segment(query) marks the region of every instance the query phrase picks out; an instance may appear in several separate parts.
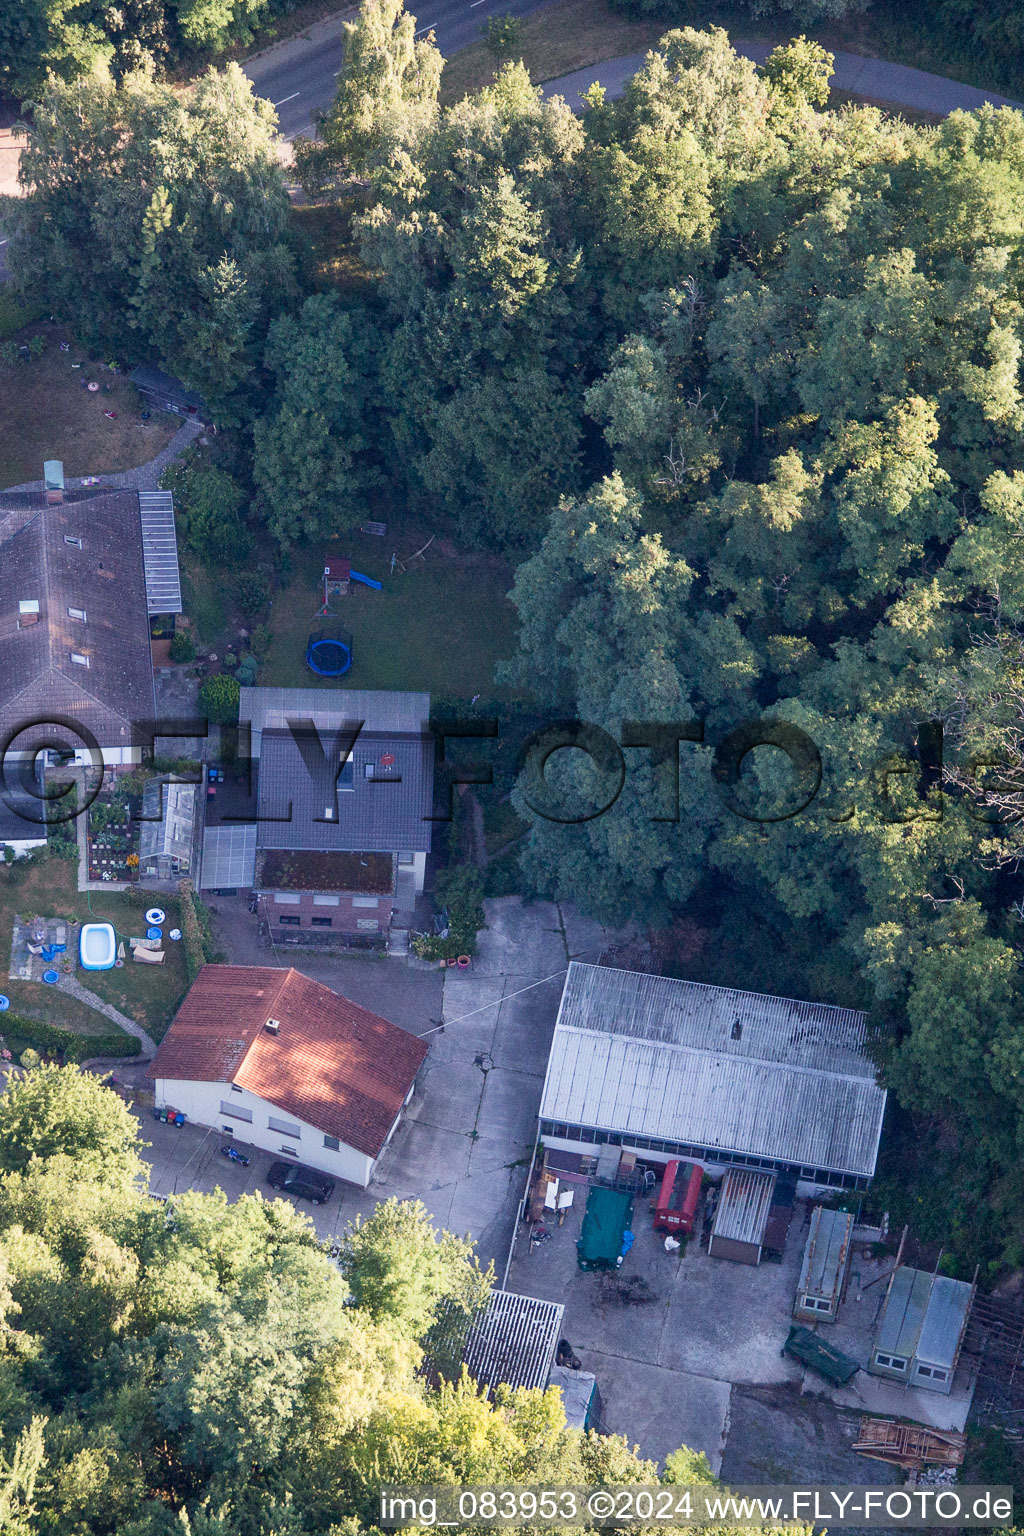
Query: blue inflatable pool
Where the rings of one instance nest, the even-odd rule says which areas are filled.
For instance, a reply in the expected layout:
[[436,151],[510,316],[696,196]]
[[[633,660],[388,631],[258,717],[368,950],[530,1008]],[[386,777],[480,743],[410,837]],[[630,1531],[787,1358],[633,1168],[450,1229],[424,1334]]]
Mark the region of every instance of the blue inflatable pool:
[[116,939],[114,927],[108,923],[91,923],[83,925],[80,935],[80,961],[82,968],[90,970],[105,970],[114,966],[116,955]]

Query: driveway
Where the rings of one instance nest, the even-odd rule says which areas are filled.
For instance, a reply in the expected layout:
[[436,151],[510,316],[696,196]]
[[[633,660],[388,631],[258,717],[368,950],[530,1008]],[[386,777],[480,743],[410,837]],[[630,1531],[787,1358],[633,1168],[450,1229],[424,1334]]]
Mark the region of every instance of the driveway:
[[[563,977],[569,958],[596,959],[617,937],[563,905],[507,898],[487,903],[488,928],[480,934],[479,954],[467,973],[414,968],[399,959],[289,952],[282,957],[259,948],[232,899],[214,898],[217,937],[233,963],[290,964],[417,1035],[429,1034],[431,1047],[412,1105],[366,1192],[340,1183],[328,1203],[308,1211],[321,1238],[332,1239],[359,1213],[368,1213],[383,1198],[422,1199],[438,1225],[475,1239],[482,1262],[495,1261],[499,1283],[534,1146],[540,1095]],[[270,1155],[257,1151],[248,1170],[221,1157],[222,1136],[197,1126],[169,1127],[140,1112],[155,1193],[170,1194],[191,1187],[208,1191],[219,1185],[233,1198],[264,1185]]]

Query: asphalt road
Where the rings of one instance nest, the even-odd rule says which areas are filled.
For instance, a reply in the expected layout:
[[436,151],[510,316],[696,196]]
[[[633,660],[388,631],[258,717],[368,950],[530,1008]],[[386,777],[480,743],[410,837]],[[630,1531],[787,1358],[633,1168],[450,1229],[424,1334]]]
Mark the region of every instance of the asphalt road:
[[[831,84],[834,89],[906,109],[943,116],[955,110],[975,110],[987,103],[1020,108],[1022,104],[1005,97],[910,67],[836,50]],[[574,110],[580,110],[582,94],[595,82],[600,82],[610,99],[621,95],[627,82],[643,65],[646,55],[639,53],[605,61],[543,84],[545,95],[561,95]],[[733,46],[738,54],[762,65],[770,50],[769,45],[733,40]]]
[[[314,112],[326,109],[335,97],[336,77],[342,62],[342,15],[318,23],[305,34],[248,61],[244,70],[259,94],[272,102],[277,110],[281,137],[287,140],[311,131]],[[447,57],[480,37],[487,18],[492,15],[524,16],[541,7],[548,0],[422,0],[414,1],[418,37],[433,29],[439,50]]]
[[[342,58],[341,14],[316,24],[303,35],[250,60],[245,71],[259,93],[276,105],[283,139],[312,131],[314,113],[328,107],[333,99]],[[837,51],[833,87],[902,107],[943,115],[958,108],[972,111],[987,101],[997,105],[1020,105],[1007,98],[912,68]],[[446,57],[478,39],[490,14],[524,16],[542,7],[549,0],[423,0],[416,6],[417,36],[433,29],[438,46]],[[545,92],[562,94],[576,107],[579,93],[598,77],[611,97],[620,94],[626,81],[644,60],[642,53],[606,62],[546,84]],[[738,52],[761,63],[769,48],[736,40],[734,46]]]

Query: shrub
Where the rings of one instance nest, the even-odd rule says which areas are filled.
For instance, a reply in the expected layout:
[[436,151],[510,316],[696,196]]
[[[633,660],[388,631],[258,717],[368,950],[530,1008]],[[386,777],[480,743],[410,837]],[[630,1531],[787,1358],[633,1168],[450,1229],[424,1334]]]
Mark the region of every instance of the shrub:
[[198,704],[200,713],[218,724],[232,724],[237,723],[240,692],[240,686],[236,678],[223,674],[208,678],[203,684],[198,695]]
[[271,594],[271,584],[269,574],[263,566],[245,572],[237,578],[233,588],[233,595],[236,605],[243,616],[251,621],[262,615],[270,600]]
[[170,659],[177,663],[186,663],[195,659],[196,649],[192,635],[186,630],[177,630],[173,636],[170,645]]
[[523,42],[523,26],[520,18],[510,15],[490,17],[486,23],[485,38],[488,49],[499,62],[504,62],[521,53]]
[[26,1018],[9,1012],[3,1016],[3,1029],[5,1034],[30,1043],[36,1051],[62,1055],[66,1061],[80,1062],[97,1056],[130,1057],[140,1054],[142,1044],[134,1037],[115,1031],[97,1035],[80,1035],[43,1021]]
[[477,932],[486,924],[483,903],[483,881],[479,870],[470,866],[461,865],[450,867],[439,876],[436,891],[438,901],[449,909],[449,932],[446,938],[430,935],[417,935],[411,942],[412,949],[421,959],[434,960],[454,958],[464,954],[471,955],[476,952]]
[[78,860],[78,844],[76,827],[72,820],[47,824],[47,851],[52,855],[73,862]]
[[[203,926],[198,909],[201,905],[197,901],[191,881],[186,879],[179,882],[180,908],[180,919],[189,983],[194,981],[207,958]],[[202,908],[204,919],[207,912]],[[208,930],[208,917],[206,924]]]

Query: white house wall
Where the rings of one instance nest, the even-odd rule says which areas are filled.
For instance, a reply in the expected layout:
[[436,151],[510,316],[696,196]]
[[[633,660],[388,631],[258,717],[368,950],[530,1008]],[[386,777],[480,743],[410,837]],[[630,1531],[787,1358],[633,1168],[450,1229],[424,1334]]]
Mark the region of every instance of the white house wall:
[[[180,1110],[189,1120],[215,1129],[226,1136],[225,1127],[230,1126],[233,1141],[250,1145],[269,1154],[272,1159],[293,1160],[364,1188],[369,1184],[375,1160],[344,1143],[336,1150],[325,1147],[323,1132],[246,1090],[236,1092],[230,1084],[158,1079],[154,1085],[157,1105]],[[269,1118],[290,1123],[300,1128],[298,1139],[269,1128]],[[252,1116],[251,1122],[231,1117],[221,1110],[221,1101],[228,1102],[235,1111],[248,1111]]]

